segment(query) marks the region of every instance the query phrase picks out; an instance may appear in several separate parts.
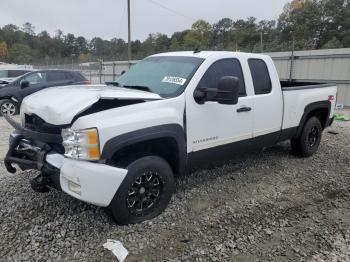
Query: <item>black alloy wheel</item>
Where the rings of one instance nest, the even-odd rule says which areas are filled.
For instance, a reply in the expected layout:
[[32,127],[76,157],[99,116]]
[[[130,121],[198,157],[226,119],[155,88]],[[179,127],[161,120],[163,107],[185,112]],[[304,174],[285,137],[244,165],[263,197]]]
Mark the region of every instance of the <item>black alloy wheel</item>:
[[139,216],[144,216],[150,213],[154,207],[156,207],[159,202],[163,189],[163,184],[161,179],[157,173],[152,171],[148,171],[142,175],[137,178],[128,191],[128,195],[126,200],[127,202],[129,212],[134,215]]
[[165,209],[170,201],[175,189],[174,173],[168,162],[164,158],[152,155],[141,157],[135,160],[130,160],[126,167],[128,173],[119,187],[106,212],[119,224],[123,225],[139,223],[153,218],[161,214]]

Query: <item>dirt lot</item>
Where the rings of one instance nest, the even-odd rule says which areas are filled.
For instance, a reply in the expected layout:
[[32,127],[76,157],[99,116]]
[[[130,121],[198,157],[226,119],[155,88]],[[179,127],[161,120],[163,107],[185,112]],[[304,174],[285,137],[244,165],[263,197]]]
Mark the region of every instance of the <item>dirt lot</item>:
[[[107,239],[121,240],[130,253],[126,261],[350,261],[350,123],[338,122],[325,133],[319,152],[309,159],[302,159],[291,156],[289,142],[232,161],[224,166],[194,173],[177,181],[177,191],[169,207],[163,215],[149,222],[125,227],[116,226],[105,214],[102,209],[79,202],[60,192],[52,191],[47,194],[37,194],[31,190],[28,182],[30,178],[35,176],[35,172],[22,172],[16,175],[5,175],[5,170],[0,166],[0,227],[1,231],[0,244],[0,257],[2,261],[116,261],[110,252],[102,248]],[[8,129],[1,118],[0,150],[7,142]],[[328,134],[330,130],[338,132],[337,135]]]

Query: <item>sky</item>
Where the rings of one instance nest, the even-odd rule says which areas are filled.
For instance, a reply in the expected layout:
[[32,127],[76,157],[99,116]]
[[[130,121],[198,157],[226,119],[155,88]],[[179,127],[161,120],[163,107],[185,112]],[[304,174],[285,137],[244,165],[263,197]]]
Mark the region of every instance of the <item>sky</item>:
[[[83,36],[90,40],[96,36],[109,40],[114,37],[127,39],[127,0],[4,0],[0,0],[0,25],[13,24],[21,26],[26,22],[32,23],[36,29],[36,33],[46,29],[52,36],[59,28],[65,33],[72,33],[78,36]],[[222,18],[228,17],[234,20],[246,18],[252,16],[260,20],[265,19],[277,19],[288,0],[131,0],[132,39],[144,40],[151,33],[164,33],[170,36],[174,32],[189,29],[196,20],[203,19],[211,23],[215,23]]]

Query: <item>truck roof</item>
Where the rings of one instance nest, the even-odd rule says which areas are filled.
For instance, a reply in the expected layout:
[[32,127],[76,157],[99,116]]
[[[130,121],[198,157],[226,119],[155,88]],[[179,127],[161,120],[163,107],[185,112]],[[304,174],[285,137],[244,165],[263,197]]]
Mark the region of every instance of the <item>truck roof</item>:
[[237,52],[223,51],[201,51],[197,53],[193,51],[182,51],[178,52],[171,52],[156,54],[152,56],[179,56],[192,57],[196,57],[206,59],[212,56],[223,56],[228,55],[226,56],[231,57],[233,56],[239,58],[247,58],[245,59],[254,58],[265,58],[269,56],[265,55],[252,53]]

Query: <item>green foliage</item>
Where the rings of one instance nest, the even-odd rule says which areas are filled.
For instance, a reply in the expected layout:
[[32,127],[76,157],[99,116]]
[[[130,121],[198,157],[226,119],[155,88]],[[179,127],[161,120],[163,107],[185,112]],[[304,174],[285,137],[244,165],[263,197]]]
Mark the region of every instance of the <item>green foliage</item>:
[[203,50],[204,49],[208,49],[210,46],[212,40],[212,36],[213,34],[211,25],[207,22],[203,20],[199,20],[192,25],[192,29],[185,35],[184,43],[186,47],[193,50],[197,48],[197,47]]
[[[222,50],[256,52],[260,52],[262,47],[264,52],[281,51],[291,51],[294,42],[295,50],[310,49],[350,47],[350,0],[291,0],[285,7],[277,21],[273,20],[258,21],[253,17],[245,19],[234,20],[225,17],[212,25],[203,20],[199,20],[192,25],[191,29],[180,32],[176,32],[170,37],[162,33],[151,34],[143,41],[136,40],[131,43],[133,59],[141,59],[151,54],[170,51],[193,50],[197,48],[204,50]],[[0,27],[0,60],[13,63],[58,64],[77,62],[86,62],[100,60],[127,60],[127,43],[122,39],[114,38],[110,40],[106,40],[96,37],[90,41],[81,36],[76,36],[72,34],[65,34],[59,29],[53,37],[46,31],[36,34],[34,26],[30,23],[25,23],[21,28],[11,24]],[[261,36],[263,40],[263,46],[261,46]]]
[[289,4],[287,4],[278,21],[278,28],[281,33],[281,40],[284,41],[290,40],[294,37],[296,42],[301,47],[316,49],[323,48],[330,41],[334,38],[340,42],[336,46],[342,46],[349,47],[348,43],[346,43],[346,38],[350,32],[350,0],[294,0]]
[[9,54],[9,58],[12,62],[20,64],[27,64],[31,62],[32,60],[32,52],[31,48],[27,45],[23,44],[14,44],[10,50]]

